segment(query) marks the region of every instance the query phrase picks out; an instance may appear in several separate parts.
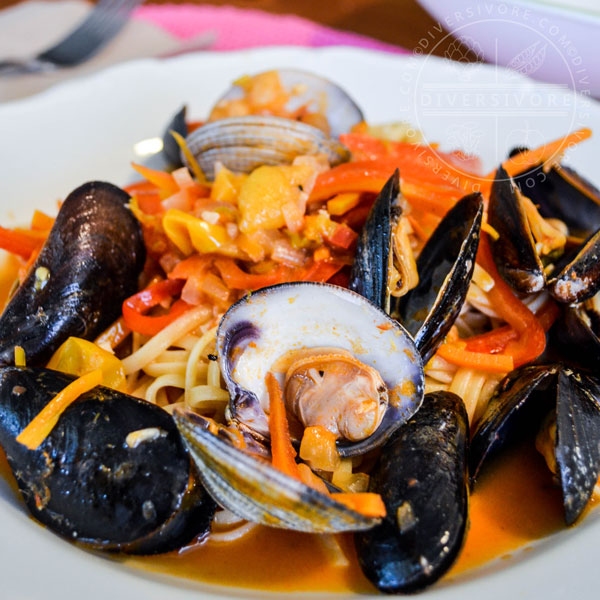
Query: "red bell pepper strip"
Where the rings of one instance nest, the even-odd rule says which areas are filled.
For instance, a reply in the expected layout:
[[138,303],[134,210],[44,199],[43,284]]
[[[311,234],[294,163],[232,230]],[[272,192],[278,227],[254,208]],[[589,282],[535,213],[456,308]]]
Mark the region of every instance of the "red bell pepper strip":
[[[468,351],[489,353],[493,354],[503,352],[509,342],[518,339],[518,333],[509,325],[505,325],[483,334],[470,337],[466,339],[466,348]],[[548,300],[540,309],[536,314],[536,317],[541,324],[545,332],[548,331],[558,316],[559,312],[558,307],[554,301]]]
[[180,293],[184,284],[183,280],[164,280],[154,284],[125,300],[122,307],[123,317],[128,328],[143,335],[155,335],[177,318],[192,306],[181,300],[174,301],[167,314],[158,316],[150,316],[143,314],[153,307],[172,298]]
[[544,351],[546,343],[545,333],[541,323],[529,309],[519,300],[510,287],[501,277],[496,267],[492,254],[487,234],[481,236],[477,258],[477,262],[483,267],[494,280],[494,286],[487,292],[490,302],[500,317],[510,325],[518,333],[518,338],[507,343],[504,353],[512,356],[515,368],[537,358]]
[[[399,165],[396,158],[384,158],[379,160],[350,162],[342,164],[322,173],[318,176],[311,194],[310,202],[321,201],[344,192],[369,192],[377,194]],[[420,175],[410,174],[401,170],[401,188],[403,193],[410,201],[418,204],[420,208],[431,210],[440,216],[444,215],[465,192],[444,181],[440,182],[432,181],[431,172],[424,169]]]
[[314,261],[297,274],[297,278],[290,280],[293,281],[327,282],[339,272],[343,268],[344,264],[341,262],[334,260],[328,260],[324,261]]
[[[450,154],[441,152],[427,145],[379,140],[367,134],[354,133],[340,135],[340,140],[352,151],[353,155],[359,159],[377,160],[389,158],[394,159],[403,176],[411,176],[426,177],[430,181],[440,183],[448,183],[466,193],[477,191],[489,185],[487,178],[468,171],[464,168],[458,167],[456,157]],[[468,164],[463,160],[464,165]]]

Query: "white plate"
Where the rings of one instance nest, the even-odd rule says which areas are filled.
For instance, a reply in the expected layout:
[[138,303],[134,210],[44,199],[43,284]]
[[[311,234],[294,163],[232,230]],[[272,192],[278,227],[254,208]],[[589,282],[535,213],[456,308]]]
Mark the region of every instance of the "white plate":
[[[52,211],[55,201],[86,180],[105,179],[121,185],[132,179],[129,162],[135,158],[133,143],[161,134],[163,126],[184,101],[189,104],[191,115],[201,118],[216,98],[235,77],[273,67],[291,66],[316,71],[342,84],[364,109],[369,122],[406,119],[424,130],[429,141],[440,141],[445,148],[462,147],[482,155],[487,169],[494,166],[512,146],[522,143],[536,145],[584,125],[600,131],[600,107],[561,88],[540,84],[488,65],[461,65],[436,59],[389,55],[348,48],[309,50],[294,48],[276,48],[236,53],[191,55],[164,62],[148,60],[121,65],[99,74],[59,86],[39,96],[0,107],[1,146],[0,151],[0,222],[4,225],[26,220],[35,206]],[[107,599],[183,600],[231,597],[262,598],[265,593],[212,587],[133,570],[73,547],[31,521],[4,482],[0,480],[0,584],[3,598],[35,600],[103,600]],[[595,587],[600,521],[596,513],[572,530],[562,532],[538,545],[535,550],[435,587],[420,598],[450,599],[563,598],[588,596]],[[600,147],[594,139],[571,151],[567,161],[599,185],[597,159]]]

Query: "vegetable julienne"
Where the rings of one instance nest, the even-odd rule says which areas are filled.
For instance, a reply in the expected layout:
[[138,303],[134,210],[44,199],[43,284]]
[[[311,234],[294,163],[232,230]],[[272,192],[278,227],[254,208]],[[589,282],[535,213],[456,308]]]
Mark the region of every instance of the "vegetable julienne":
[[[370,129],[363,123],[340,138],[352,152],[352,160],[330,168],[324,156],[297,156],[289,165],[261,166],[244,175],[217,163],[214,181],[209,183],[182,135],[173,134],[189,165],[169,173],[132,165],[145,179],[126,188],[132,197],[130,207],[142,226],[148,257],[138,291],[123,302],[121,317],[92,343],[71,338],[57,350],[47,366],[80,376],[49,403],[17,438],[29,448],[38,448],[66,409],[80,396],[102,382],[171,411],[182,407],[206,417],[213,435],[229,437],[236,448],[252,452],[241,429],[224,427],[230,422],[232,406],[220,369],[222,356],[216,356],[215,329],[230,305],[263,287],[290,282],[328,282],[347,287],[359,236],[376,196],[394,171],[400,168],[402,216],[393,233],[404,240],[389,253],[405,254],[404,269],[391,291],[401,296],[419,283],[415,261],[442,218],[469,192],[482,191],[486,204],[494,175],[479,175],[479,159],[458,152],[442,153],[437,147],[387,136],[386,129]],[[544,352],[546,337],[560,310],[546,292],[528,295],[515,293],[499,272],[489,244],[502,236],[484,220],[477,258],[477,273],[469,287],[466,303],[454,326],[425,368],[425,391],[461,391],[472,424],[478,420],[501,376],[534,360]],[[357,460],[338,453],[336,434],[321,425],[307,425],[290,406],[291,399],[270,370],[265,377],[268,431],[262,433],[273,468],[367,517],[383,518],[387,511],[380,495],[368,493],[373,457]],[[250,109],[298,119],[328,131],[326,119],[307,104],[288,114],[282,103],[287,96],[271,78],[266,82],[244,80],[245,99],[225,102],[215,113]],[[0,230],[0,246],[22,257],[23,269],[32,264],[54,221],[42,213],[35,213],[30,230]],[[584,129],[503,162],[510,175],[545,162],[550,166],[564,147],[587,138],[591,132]],[[546,222],[530,201],[532,218],[537,220],[536,241],[548,248],[545,259],[563,251],[567,240],[559,224]],[[256,527],[223,510],[215,520],[213,544],[245,536]],[[327,385],[326,372],[315,366],[300,374],[317,387]],[[411,507],[402,505],[393,516],[401,527],[411,526]],[[344,373],[356,366],[347,356],[334,353],[335,368]],[[131,438],[136,445],[161,433],[143,430]],[[15,349],[15,365],[24,366],[23,356]],[[299,457],[293,445],[290,428],[300,445]],[[410,394],[414,385],[407,380],[402,393]],[[365,368],[360,386],[373,375]],[[324,481],[342,491],[330,494]],[[386,333],[392,326],[384,322],[378,334]],[[270,93],[265,101],[260,91],[263,84]],[[288,367],[280,365],[272,370],[281,375]]]
[[61,414],[74,402],[82,395],[101,384],[103,378],[101,369],[97,369],[80,377],[68,385],[56,395],[28,425],[17,437],[17,441],[21,443],[31,450],[36,449],[45,439],[56,424]]

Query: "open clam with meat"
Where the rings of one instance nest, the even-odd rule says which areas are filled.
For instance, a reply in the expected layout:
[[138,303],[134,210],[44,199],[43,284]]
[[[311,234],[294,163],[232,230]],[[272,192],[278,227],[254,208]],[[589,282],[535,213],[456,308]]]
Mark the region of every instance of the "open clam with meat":
[[201,564],[243,543],[247,552],[272,529],[303,533],[326,554],[334,569],[358,572],[383,593],[412,593],[433,584],[451,569],[478,523],[468,500],[491,475],[485,462],[524,432],[550,468],[568,526],[576,522],[591,500],[600,470],[600,382],[593,371],[600,361],[600,218],[600,195],[594,186],[560,161],[565,146],[590,136],[584,129],[534,150],[518,149],[490,174],[481,173],[478,158],[430,146],[408,124],[368,125],[354,100],[336,84],[301,70],[278,70],[240,78],[215,104],[205,123],[191,122],[182,108],[165,130],[163,153],[172,171],[133,166],[145,179],[122,190],[105,182],[86,183],[68,195],[55,219],[37,212],[29,228],[0,231],[0,245],[18,256],[20,275],[0,319],[0,442],[26,506],[36,519],[66,539],[90,548],[133,554],[158,554],[183,548]]

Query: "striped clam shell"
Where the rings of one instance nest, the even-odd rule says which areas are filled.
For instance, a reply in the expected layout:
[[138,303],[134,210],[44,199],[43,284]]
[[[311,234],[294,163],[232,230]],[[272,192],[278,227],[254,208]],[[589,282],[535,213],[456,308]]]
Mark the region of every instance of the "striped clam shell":
[[[290,164],[296,156],[304,155],[325,154],[330,164],[335,165],[349,160],[350,152],[338,141],[330,137],[316,127],[281,117],[254,115],[250,116],[229,118],[207,123],[190,134],[186,139],[188,148],[209,180],[213,180],[215,163],[220,162],[232,171],[247,173],[262,165]],[[186,158],[182,158],[187,165]]]
[[239,449],[208,430],[203,419],[192,413],[176,410],[174,418],[186,446],[199,471],[203,484],[215,501],[241,518],[268,526],[312,533],[331,533],[366,530],[380,523],[381,519],[365,516],[350,509],[330,497],[315,490],[275,469],[270,463]]

